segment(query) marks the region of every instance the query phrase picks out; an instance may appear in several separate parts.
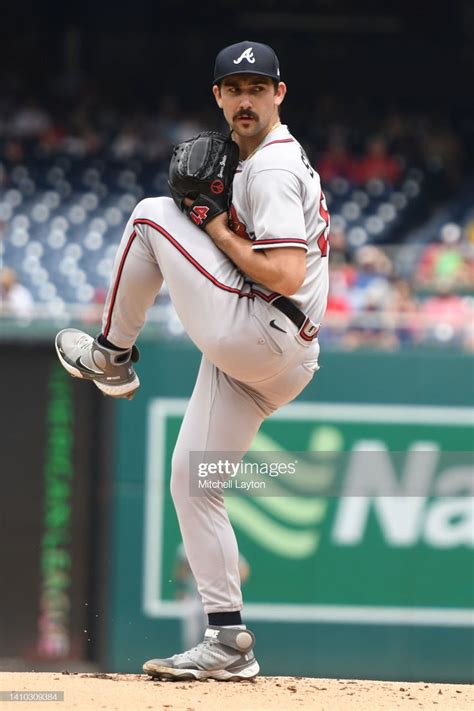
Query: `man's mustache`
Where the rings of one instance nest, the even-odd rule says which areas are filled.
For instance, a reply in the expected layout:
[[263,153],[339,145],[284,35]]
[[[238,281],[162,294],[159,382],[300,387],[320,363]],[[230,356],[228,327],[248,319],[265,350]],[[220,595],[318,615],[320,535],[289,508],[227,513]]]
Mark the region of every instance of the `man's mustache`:
[[258,116],[253,111],[249,110],[241,110],[234,115],[233,120],[236,120],[241,117],[249,117],[258,120]]

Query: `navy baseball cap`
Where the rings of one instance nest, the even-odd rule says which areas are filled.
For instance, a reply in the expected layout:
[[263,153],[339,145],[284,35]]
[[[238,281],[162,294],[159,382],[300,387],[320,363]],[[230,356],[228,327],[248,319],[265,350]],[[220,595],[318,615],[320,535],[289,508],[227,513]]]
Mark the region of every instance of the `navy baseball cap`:
[[278,59],[272,48],[268,45],[256,42],[244,41],[239,43],[226,47],[219,52],[216,58],[215,64],[213,85],[217,83],[225,77],[236,74],[255,74],[265,76],[280,82],[280,72]]

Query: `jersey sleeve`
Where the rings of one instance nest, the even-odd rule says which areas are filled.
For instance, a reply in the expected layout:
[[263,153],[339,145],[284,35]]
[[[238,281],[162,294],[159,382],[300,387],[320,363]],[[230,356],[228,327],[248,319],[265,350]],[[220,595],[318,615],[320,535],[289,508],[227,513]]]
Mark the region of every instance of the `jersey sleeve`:
[[258,172],[249,183],[248,190],[248,198],[252,214],[255,239],[251,245],[254,250],[284,247],[298,247],[308,251],[300,181],[296,175],[290,171],[281,169],[266,169]]

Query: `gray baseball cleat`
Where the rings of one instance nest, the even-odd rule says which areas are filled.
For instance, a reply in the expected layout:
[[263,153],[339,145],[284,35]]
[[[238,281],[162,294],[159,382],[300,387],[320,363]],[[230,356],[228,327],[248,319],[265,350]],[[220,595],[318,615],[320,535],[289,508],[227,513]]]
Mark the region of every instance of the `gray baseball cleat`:
[[74,377],[92,380],[97,387],[106,395],[114,397],[131,399],[139,387],[140,381],[131,364],[139,359],[138,350],[134,345],[132,349],[121,351],[111,350],[99,344],[97,340],[82,331],[67,327],[58,333],[55,340],[56,350],[60,361],[64,368]]
[[206,630],[203,642],[190,650],[180,654],[176,654],[169,658],[148,660],[143,666],[143,671],[153,677],[178,680],[187,679],[201,680],[210,678],[221,681],[235,681],[251,679],[258,675],[260,668],[252,650],[255,643],[255,635],[247,629],[230,628],[209,625]]

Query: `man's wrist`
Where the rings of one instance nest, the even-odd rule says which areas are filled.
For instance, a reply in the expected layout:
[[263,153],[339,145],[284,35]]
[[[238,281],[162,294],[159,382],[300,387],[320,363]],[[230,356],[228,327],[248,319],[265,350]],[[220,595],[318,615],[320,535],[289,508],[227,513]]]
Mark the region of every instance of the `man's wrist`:
[[218,246],[226,242],[233,234],[228,225],[228,217],[227,213],[223,213],[210,220],[205,228],[207,233]]

